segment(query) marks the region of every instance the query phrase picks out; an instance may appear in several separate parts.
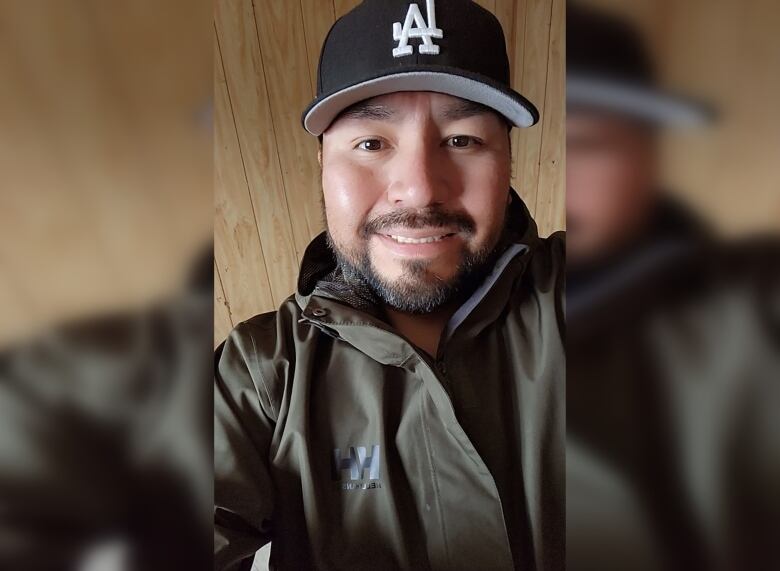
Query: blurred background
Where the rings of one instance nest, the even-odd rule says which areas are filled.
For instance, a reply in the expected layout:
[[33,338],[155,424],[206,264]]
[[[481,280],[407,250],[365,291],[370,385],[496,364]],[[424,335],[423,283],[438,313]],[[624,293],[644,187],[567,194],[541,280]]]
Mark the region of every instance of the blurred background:
[[667,129],[662,133],[660,169],[663,186],[672,189],[723,232],[733,236],[780,230],[780,179],[777,162],[780,152],[780,47],[776,31],[780,22],[780,4],[773,0],[584,0],[579,4],[601,9],[634,26],[642,38],[655,69],[659,84],[669,90],[705,102],[715,111],[717,120],[700,129]]
[[[310,100],[317,47],[333,20],[354,4],[345,0],[286,2],[234,0],[212,3],[175,0],[27,2],[0,0],[0,450],[0,569],[190,569],[211,567],[210,349],[236,322],[274,306],[292,291],[299,254],[321,224],[315,142],[299,127],[299,110]],[[564,127],[563,53],[568,43],[568,85],[581,47],[572,51],[573,29],[590,45],[599,45],[598,20],[575,19],[577,3],[554,0],[480,1],[498,15],[506,30],[515,86],[541,107],[543,122],[515,135],[514,182],[545,233],[567,226],[570,257],[568,309],[568,566],[573,569],[777,569],[780,504],[778,254],[780,123],[780,4],[773,0],[597,0],[588,3],[634,29],[654,70],[650,84],[676,121],[654,121],[626,112],[626,98],[586,105],[569,99]],[[630,109],[639,104],[660,100],[628,97]]]
[[780,91],[780,3],[763,0],[622,0],[567,3],[567,500],[567,569],[727,570],[780,568],[780,292],[780,116],[776,104]]
[[210,2],[162,1],[107,2],[95,0],[35,1],[3,0],[0,4],[0,123],[2,127],[0,170],[0,342],[34,333],[51,324],[117,308],[137,307],[176,288],[186,274],[193,256],[210,239],[212,210],[211,51],[203,36],[212,20]]
[[[317,140],[302,129],[300,114],[314,97],[319,50],[333,22],[358,4],[360,0],[262,0],[224,0],[216,3],[215,20],[215,135],[215,265],[215,343],[220,343],[234,325],[259,313],[275,310],[295,289],[300,259],[310,240],[324,229]],[[564,227],[563,117],[564,113],[564,0],[479,0],[479,4],[494,13],[502,24],[506,38],[513,86],[538,106],[542,118],[534,128],[513,130],[513,184],[536,220],[542,237]]]
[[210,362],[212,330],[212,107],[212,3],[187,0],[70,0],[48,1],[1,0],[0,5],[0,361],[0,568],[27,570],[210,569],[211,452]]

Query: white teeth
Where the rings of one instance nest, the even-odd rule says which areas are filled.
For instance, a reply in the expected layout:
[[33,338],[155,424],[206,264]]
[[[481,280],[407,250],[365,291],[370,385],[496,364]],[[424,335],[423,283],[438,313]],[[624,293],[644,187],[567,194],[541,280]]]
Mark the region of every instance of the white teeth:
[[409,244],[424,244],[436,242],[442,240],[449,235],[445,235],[435,236],[418,239],[403,237],[402,236],[390,235],[392,239],[400,243]]

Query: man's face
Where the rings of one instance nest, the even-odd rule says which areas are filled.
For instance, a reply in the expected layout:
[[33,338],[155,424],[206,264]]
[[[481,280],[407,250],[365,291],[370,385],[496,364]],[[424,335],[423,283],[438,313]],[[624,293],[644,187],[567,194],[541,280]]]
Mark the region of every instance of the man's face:
[[567,137],[567,258],[572,263],[585,262],[605,256],[622,245],[638,231],[649,215],[655,195],[657,169],[654,137],[648,128],[627,119],[587,110],[568,112],[566,121]]
[[322,179],[328,229],[332,243],[342,263],[368,281],[387,304],[399,310],[420,313],[432,311],[463,291],[466,282],[483,273],[503,230],[510,185],[510,146],[505,123],[494,113],[459,98],[428,92],[403,92],[378,97],[358,104],[340,116],[323,135]]

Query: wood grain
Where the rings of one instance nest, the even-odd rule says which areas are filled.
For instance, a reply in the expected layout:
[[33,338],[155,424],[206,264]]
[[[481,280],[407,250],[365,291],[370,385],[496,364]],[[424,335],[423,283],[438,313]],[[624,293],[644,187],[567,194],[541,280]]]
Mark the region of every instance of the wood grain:
[[215,346],[227,337],[234,325],[230,316],[230,309],[224,291],[219,273],[219,270],[215,262],[214,267],[214,340]]
[[507,54],[509,59],[511,79],[514,82],[514,54],[515,32],[515,12],[517,4],[517,0],[496,0],[495,5],[494,13],[500,22],[503,29],[506,43]]
[[[273,126],[282,174],[283,191],[290,214],[295,221],[291,226],[297,258],[301,257],[311,239],[322,230],[320,202],[319,167],[317,161],[317,141],[301,128],[301,112],[313,99],[301,6],[298,2],[266,2],[254,5],[254,12],[264,65],[265,78]],[[293,270],[297,269],[297,263],[292,265]]]
[[535,218],[539,227],[548,232],[565,227],[565,180],[564,150],[561,144],[565,137],[565,0],[553,0],[547,75],[547,85],[544,106],[545,111],[541,120],[541,149],[539,161],[539,172],[536,182],[536,199]]
[[[251,0],[227,0],[216,3],[215,19],[220,57],[223,63],[230,104],[240,147],[240,154],[251,194],[252,205],[265,257],[272,298],[277,305],[291,293],[291,284],[295,283],[297,271],[297,254],[293,237],[292,222],[281,170],[278,145],[266,85],[266,78],[258,40]],[[238,314],[232,294],[228,294],[236,319],[245,319],[251,315]]]
[[317,72],[320,53],[323,44],[328,32],[335,21],[334,8],[331,2],[319,0],[300,0],[303,17],[309,69],[311,80],[311,91],[312,95],[316,94],[317,88]]
[[[546,116],[545,111],[550,34],[550,24],[552,0],[529,0],[526,4],[525,25],[525,32],[522,37],[518,37],[516,41],[523,41],[524,45],[522,52],[522,74],[517,84],[521,93],[536,105],[542,117]],[[542,136],[542,125],[538,124],[531,128],[517,130],[516,165],[515,179],[517,191],[529,207],[536,204]],[[543,232],[549,232],[548,228],[539,228]]]
[[[233,324],[244,320],[265,308],[274,307],[274,302],[263,247],[261,243],[240,149],[221,60],[215,57],[215,217],[214,222],[215,244],[215,262],[221,281],[224,300],[215,299],[215,304],[230,303]],[[215,288],[215,295],[221,292]]]

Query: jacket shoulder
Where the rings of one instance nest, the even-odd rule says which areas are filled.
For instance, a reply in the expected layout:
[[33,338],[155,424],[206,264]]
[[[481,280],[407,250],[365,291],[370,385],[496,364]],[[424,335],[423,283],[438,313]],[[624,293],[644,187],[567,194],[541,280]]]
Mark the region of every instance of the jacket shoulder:
[[225,388],[231,390],[242,390],[251,389],[256,392],[266,413],[276,422],[284,390],[284,381],[294,360],[294,342],[300,311],[293,297],[290,297],[277,310],[256,315],[236,325],[225,340],[215,351],[215,364],[217,381],[229,385],[240,385]]
[[545,238],[538,239],[533,245],[528,267],[523,282],[525,287],[530,287],[539,294],[547,297],[554,306],[559,325],[563,329],[565,321],[566,267],[565,262],[565,232],[558,231]]
[[563,266],[565,262],[565,239],[566,235],[565,231],[556,231],[546,238],[540,239],[543,244],[543,247],[549,251],[549,255],[556,259],[561,266]]

